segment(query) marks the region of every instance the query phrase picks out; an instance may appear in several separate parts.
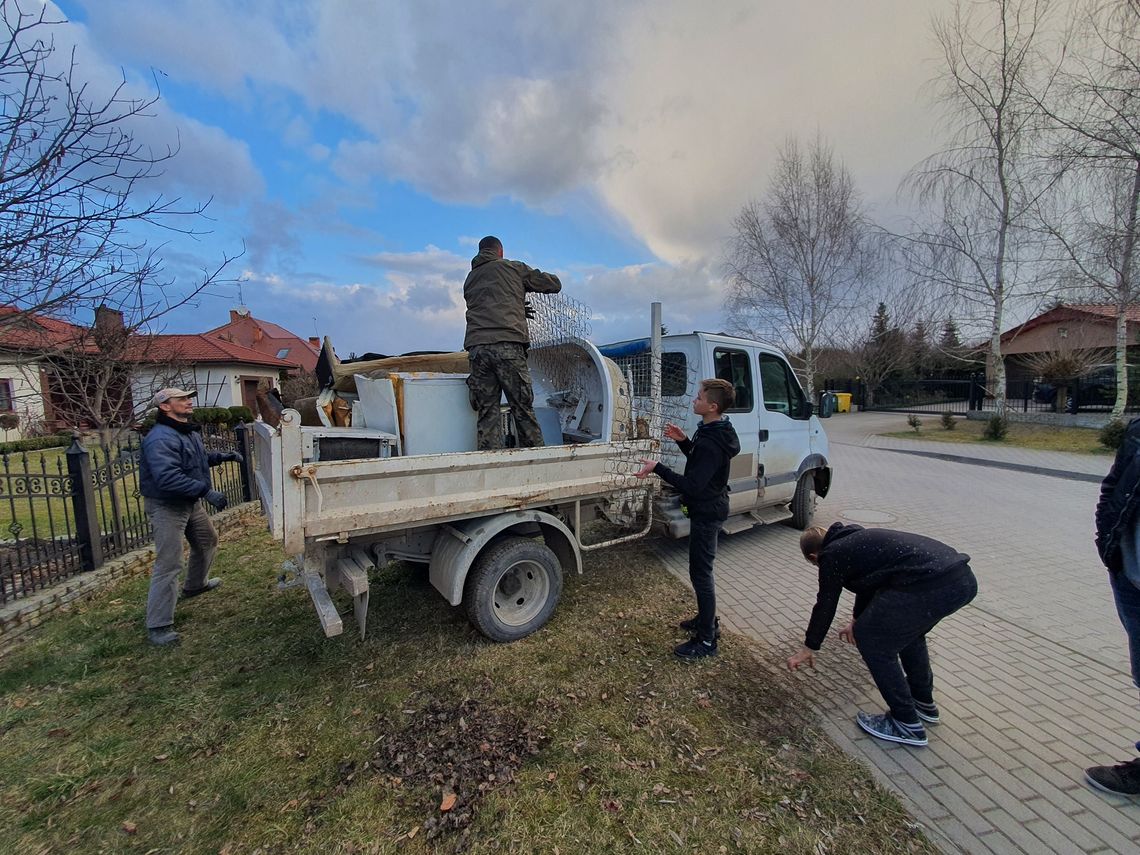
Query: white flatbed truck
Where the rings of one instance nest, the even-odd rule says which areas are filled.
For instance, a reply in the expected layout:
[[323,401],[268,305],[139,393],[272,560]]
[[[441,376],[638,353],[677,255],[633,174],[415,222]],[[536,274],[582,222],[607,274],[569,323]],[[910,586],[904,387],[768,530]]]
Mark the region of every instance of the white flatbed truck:
[[[536,405],[547,403],[554,412],[539,414],[547,446],[322,461],[316,451],[325,436],[352,432],[301,426],[298,412],[286,409],[277,428],[255,422],[253,468],[268,527],[290,558],[284,587],[306,586],[327,636],[343,633],[343,621],[330,593],[341,590],[351,597],[361,638],[365,632],[370,591],[369,572],[393,559],[426,564],[431,583],[452,606],[463,605],[471,622],[488,638],[503,642],[525,637],[547,623],[559,600],[564,573],[582,572],[582,553],[646,535],[656,522],[671,537],[685,536],[689,530],[675,494],[661,495],[659,478],[635,479],[639,458],[661,454],[662,397],[661,348],[675,346],[690,354],[684,389],[666,387],[665,392],[693,397],[698,379],[715,375],[716,359],[725,367],[725,346],[733,352],[734,384],[757,382],[777,364],[787,371],[785,382],[797,382],[782,356],[757,344],[702,335],[660,337],[660,305],[654,304],[652,336],[645,340],[644,354],[628,342],[617,347],[649,364],[649,372],[635,376],[624,355],[611,360],[588,341],[572,340],[530,350]],[[825,434],[809,404],[793,402],[799,425],[782,425],[785,440],[794,433],[803,454],[781,455],[793,469],[767,488],[762,459],[765,443],[772,447],[771,428],[752,430],[763,396],[748,392],[748,415],[733,424],[749,426],[731,476],[733,518],[726,524],[726,532],[795,515],[794,523],[806,526],[816,494],[825,495],[830,481]],[[637,530],[593,544],[582,541],[585,528],[595,520],[636,524]],[[750,373],[739,360],[754,360],[759,352],[769,361]],[[696,422],[681,425],[691,434]]]

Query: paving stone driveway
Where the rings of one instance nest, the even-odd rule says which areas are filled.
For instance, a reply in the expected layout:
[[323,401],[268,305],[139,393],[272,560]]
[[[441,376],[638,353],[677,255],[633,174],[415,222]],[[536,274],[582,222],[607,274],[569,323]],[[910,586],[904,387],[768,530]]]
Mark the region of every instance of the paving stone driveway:
[[[1108,470],[1111,458],[1010,451],[1007,462],[1021,471],[920,456],[895,449],[926,449],[874,436],[883,429],[905,430],[905,417],[857,414],[834,417],[828,424],[835,474],[833,492],[818,506],[816,522],[823,525],[839,520],[895,527],[935,536],[970,554],[981,591],[973,604],[940,624],[930,638],[942,725],[929,727],[930,745],[926,750],[886,745],[867,736],[853,722],[857,709],[880,711],[883,705],[856,651],[833,636],[853,600],[847,594],[815,671],[783,675],[816,707],[826,730],[844,750],[865,760],[880,779],[894,788],[935,842],[948,852],[1007,853],[1140,852],[1140,803],[1094,793],[1083,782],[1083,768],[1094,763],[1115,763],[1133,756],[1132,742],[1140,736],[1140,706],[1128,673],[1126,644],[1093,543],[1092,514],[1099,488],[1094,479]],[[722,538],[716,569],[720,613],[728,628],[755,637],[768,647],[774,669],[799,646],[816,591],[815,571],[798,556],[798,532],[778,524]],[[687,579],[686,542],[659,541],[655,547],[672,571]],[[938,445],[937,452],[969,455],[968,446]],[[1041,471],[1070,471],[1070,477],[1045,474]]]

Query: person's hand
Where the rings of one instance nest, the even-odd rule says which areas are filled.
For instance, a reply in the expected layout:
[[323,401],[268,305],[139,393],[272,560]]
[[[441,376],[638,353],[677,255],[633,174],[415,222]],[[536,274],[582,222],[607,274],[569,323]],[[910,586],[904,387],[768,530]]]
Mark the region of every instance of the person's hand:
[[210,490],[203,496],[206,502],[219,511],[224,510],[228,504],[228,500],[222,492],[215,490]]
[[524,307],[525,317],[529,319],[535,318],[535,314],[534,307],[528,301],[524,301]]
[[635,473],[635,477],[640,478],[644,478],[653,472],[656,465],[656,461],[645,458],[640,458],[640,462],[643,464],[641,469]]
[[677,426],[671,423],[666,423],[664,430],[664,436],[669,439],[677,442],[684,441],[687,437],[683,430]]
[[787,666],[790,671],[795,671],[805,664],[810,668],[814,669],[815,660],[814,655],[814,651],[804,645],[799,652],[787,659]]
[[854,630],[855,620],[853,617],[839,632],[840,639],[846,643],[851,644],[855,644]]
[[223,460],[233,462],[240,463],[244,462],[244,459],[240,452],[236,451],[232,451],[223,453]]

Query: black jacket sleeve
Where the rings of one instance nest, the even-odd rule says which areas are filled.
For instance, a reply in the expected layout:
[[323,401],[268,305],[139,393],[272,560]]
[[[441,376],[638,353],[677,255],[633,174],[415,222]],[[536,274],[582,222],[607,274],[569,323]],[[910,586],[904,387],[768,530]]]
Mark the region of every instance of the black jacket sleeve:
[[805,633],[805,646],[813,650],[819,650],[833,621],[843,589],[842,580],[839,575],[821,566],[819,574],[819,588],[815,605],[812,611],[808,627]]
[[656,464],[653,472],[684,495],[693,495],[698,494],[707,487],[716,472],[720,462],[713,449],[702,447],[694,455],[691,444],[687,455],[688,461],[685,474],[678,473],[660,463]]

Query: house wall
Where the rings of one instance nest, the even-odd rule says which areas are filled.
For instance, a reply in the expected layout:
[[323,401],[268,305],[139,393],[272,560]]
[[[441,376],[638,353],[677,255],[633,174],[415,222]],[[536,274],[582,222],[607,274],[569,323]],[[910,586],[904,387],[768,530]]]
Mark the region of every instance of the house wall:
[[[1104,323],[1084,322],[1067,319],[1043,324],[1018,335],[1011,341],[1002,344],[1003,354],[1008,355],[1054,351],[1063,345],[1074,349],[1093,348],[1115,348],[1115,324],[1110,321]],[[1128,344],[1134,344],[1140,342],[1138,325],[1129,323]]]
[[140,370],[133,385],[133,395],[136,413],[141,415],[147,408],[149,400],[158,389],[173,385],[197,390],[196,405],[200,407],[226,407],[242,405],[240,378],[255,378],[268,380],[274,388],[279,384],[279,370],[270,367],[236,364],[208,364],[184,368],[172,376],[168,370]]
[[6,430],[0,429],[0,441],[8,441],[23,438],[28,435],[28,428],[42,422],[44,418],[44,408],[38,369],[32,365],[18,363],[15,357],[0,355],[0,379],[9,380],[12,390],[14,409],[20,420],[20,425],[16,429]]

